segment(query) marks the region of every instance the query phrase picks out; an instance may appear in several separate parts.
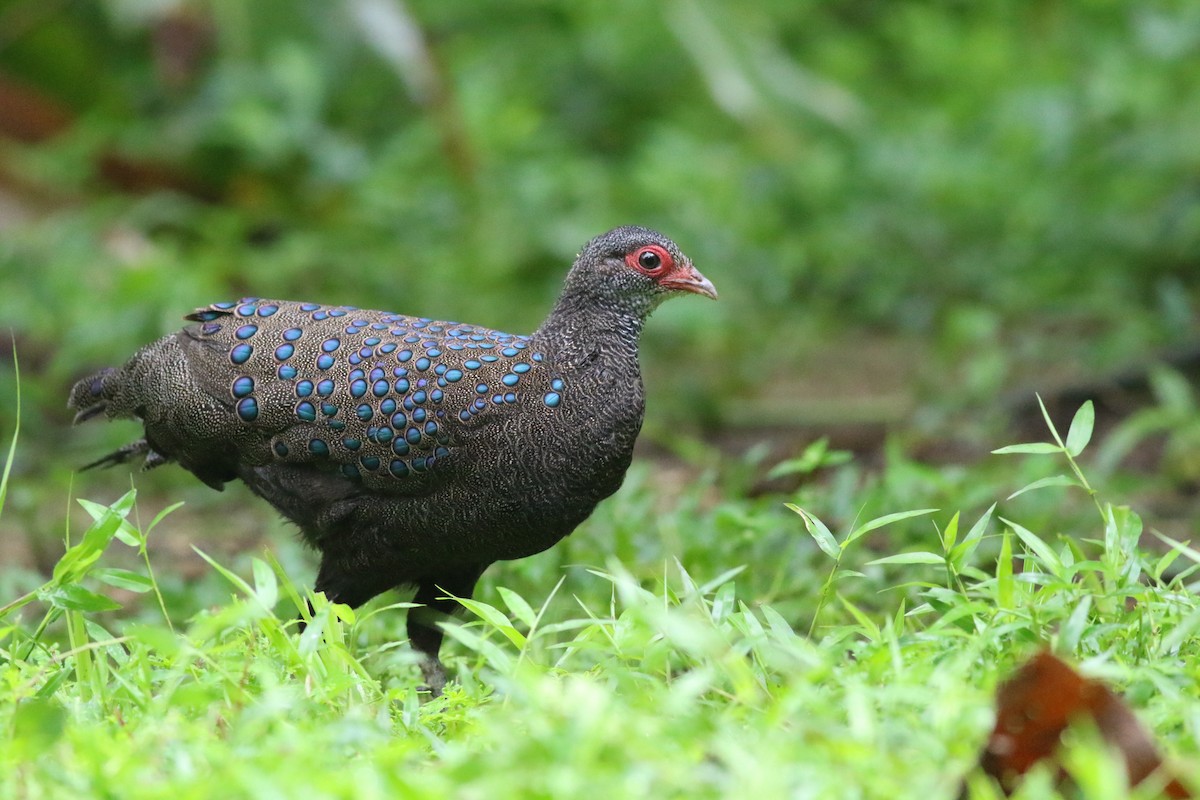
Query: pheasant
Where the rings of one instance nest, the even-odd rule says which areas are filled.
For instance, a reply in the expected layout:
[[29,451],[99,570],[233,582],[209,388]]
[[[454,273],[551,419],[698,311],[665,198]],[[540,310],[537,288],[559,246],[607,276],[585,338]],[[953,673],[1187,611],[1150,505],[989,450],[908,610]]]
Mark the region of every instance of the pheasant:
[[573,531],[623,481],[643,419],[644,395],[638,360],[639,338],[646,319],[665,298],[688,292],[716,299],[717,291],[670,239],[646,228],[627,225],[587,242],[568,273],[560,297],[543,324],[532,335],[514,335],[471,325],[351,307],[251,298],[209,305],[185,317],[195,323],[139,349],[122,367],[105,369],[76,383],[68,401],[78,423],[97,416],[140,419],[145,436],[87,466],[116,465],[141,456],[144,470],[174,461],[216,490],[237,478],[294,524],[321,556],[314,590],[353,608],[394,587],[417,587],[406,628],[431,693],[439,694],[447,679],[439,655],[443,633],[437,622],[458,607],[452,596],[469,597],[483,571],[495,561],[522,558],[545,550]]

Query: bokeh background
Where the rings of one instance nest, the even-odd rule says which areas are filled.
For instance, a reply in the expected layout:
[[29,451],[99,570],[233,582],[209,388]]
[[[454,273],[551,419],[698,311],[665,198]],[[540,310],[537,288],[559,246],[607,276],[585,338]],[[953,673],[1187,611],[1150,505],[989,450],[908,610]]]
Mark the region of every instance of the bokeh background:
[[[73,475],[73,468],[133,437],[133,426],[70,428],[64,400],[71,381],[176,327],[191,308],[248,294],[376,307],[529,332],[550,306],[568,263],[586,239],[621,223],[652,225],[674,238],[721,290],[721,302],[675,301],[658,311],[643,340],[650,406],[637,479],[667,495],[699,474],[729,470],[748,492],[790,492],[813,469],[767,470],[824,435],[865,470],[890,458],[940,465],[972,460],[1042,424],[1030,401],[1038,390],[1065,420],[1083,397],[1096,397],[1104,426],[1137,418],[1109,459],[1139,471],[1188,532],[1200,437],[1189,380],[1198,359],[1196,307],[1200,278],[1200,4],[1183,0],[1002,3],[776,0],[741,5],[703,0],[463,3],[434,0],[110,0],[8,0],[0,3],[0,320],[15,346],[0,348],[0,430],[7,442],[17,423],[15,355],[20,367],[21,432],[0,534],[0,562],[44,571],[59,553],[68,494],[111,500],[130,486],[127,471]],[[239,488],[218,496],[168,468],[137,478],[143,504],[189,500],[172,525],[184,542],[207,536],[236,550],[281,525]]]

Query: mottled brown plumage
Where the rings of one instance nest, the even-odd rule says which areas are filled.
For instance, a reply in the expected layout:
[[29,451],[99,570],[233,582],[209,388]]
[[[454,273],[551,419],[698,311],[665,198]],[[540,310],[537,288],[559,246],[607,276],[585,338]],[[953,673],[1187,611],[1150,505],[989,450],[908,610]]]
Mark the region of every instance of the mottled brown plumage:
[[624,227],[590,241],[569,272],[562,295],[542,326],[529,337],[378,311],[250,298],[200,309],[188,317],[197,323],[144,347],[121,368],[104,370],[76,384],[69,400],[79,422],[97,415],[139,419],[146,437],[96,462],[109,465],[144,455],[146,468],[173,460],[216,489],[238,478],[296,524],[323,556],[315,587],[333,600],[357,606],[391,587],[413,584],[425,609],[409,615],[411,645],[425,656],[425,677],[435,692],[446,680],[437,656],[442,637],[435,615],[455,608],[443,595],[469,596],[479,576],[492,562],[539,553],[572,531],[622,480],[643,418],[643,393],[637,355],[642,324],[662,299],[684,290],[716,298],[716,291],[669,239],[643,228]]

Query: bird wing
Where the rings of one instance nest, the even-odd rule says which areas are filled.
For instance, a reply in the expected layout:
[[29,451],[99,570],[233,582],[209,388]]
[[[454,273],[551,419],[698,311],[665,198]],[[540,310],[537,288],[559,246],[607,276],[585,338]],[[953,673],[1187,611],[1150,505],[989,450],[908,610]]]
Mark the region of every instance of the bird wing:
[[196,323],[177,334],[197,384],[226,409],[225,434],[242,462],[259,466],[283,464],[337,474],[372,489],[403,494],[424,494],[471,460],[466,451],[517,405],[521,383],[545,396],[550,379],[536,373],[544,357],[527,348],[527,338],[474,326],[356,308],[249,298],[200,308],[186,318]]

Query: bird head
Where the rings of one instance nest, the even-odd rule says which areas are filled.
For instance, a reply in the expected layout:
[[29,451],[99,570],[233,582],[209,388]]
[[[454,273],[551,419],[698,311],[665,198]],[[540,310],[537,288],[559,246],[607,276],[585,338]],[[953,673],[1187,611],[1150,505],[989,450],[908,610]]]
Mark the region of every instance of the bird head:
[[652,230],[636,226],[624,226],[610,231],[589,241],[577,258],[567,284],[583,285],[595,292],[619,302],[644,307],[647,313],[668,297],[681,292],[695,293],[714,299],[718,296],[714,285],[700,273],[672,240]]

